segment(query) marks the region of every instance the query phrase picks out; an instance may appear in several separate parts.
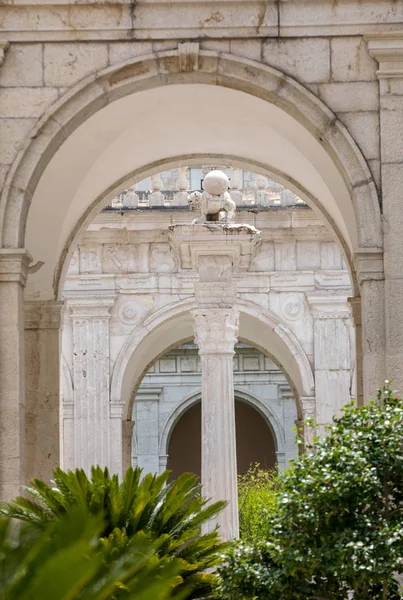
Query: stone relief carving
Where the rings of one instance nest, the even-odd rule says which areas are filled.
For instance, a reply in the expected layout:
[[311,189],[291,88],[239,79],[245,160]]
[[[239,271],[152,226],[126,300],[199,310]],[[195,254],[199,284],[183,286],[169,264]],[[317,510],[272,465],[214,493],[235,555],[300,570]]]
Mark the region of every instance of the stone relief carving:
[[80,246],[80,273],[100,273],[102,264],[101,257],[101,246]]
[[281,305],[281,310],[283,315],[285,319],[295,321],[300,319],[303,317],[305,309],[304,304],[302,300],[299,296],[295,295],[289,295],[284,301]]
[[113,244],[105,244],[103,247],[103,273],[121,273],[136,272],[138,269],[138,247],[133,245]]
[[170,273],[176,271],[176,262],[174,257],[170,249],[168,244],[152,244],[150,250],[150,270],[159,273]]
[[274,270],[274,244],[269,242],[263,242],[261,250],[255,257],[252,263],[250,271],[261,272],[266,272]]
[[135,295],[122,295],[118,299],[115,305],[112,316],[111,329],[115,335],[123,334],[127,334],[129,328],[131,329],[139,323],[150,311],[154,309],[154,301],[152,296],[147,294]]

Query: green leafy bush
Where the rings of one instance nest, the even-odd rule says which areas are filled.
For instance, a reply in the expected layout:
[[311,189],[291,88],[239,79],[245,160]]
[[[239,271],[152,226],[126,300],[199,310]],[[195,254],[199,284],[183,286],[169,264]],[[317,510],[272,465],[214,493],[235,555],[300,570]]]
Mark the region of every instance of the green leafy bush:
[[355,600],[391,599],[400,598],[394,575],[403,571],[403,401],[394,397],[387,386],[376,402],[359,408],[347,406],[342,417],[335,420],[326,437],[315,442],[315,452],[296,461],[283,477],[277,500],[277,509],[268,519],[264,526],[268,534],[266,541],[253,547],[241,545],[230,553],[227,565],[220,569],[221,581],[219,588],[222,598],[234,600],[257,599],[271,600],[324,599],[346,600],[352,596]]
[[241,539],[248,542],[254,542],[267,539],[269,532],[267,528],[269,524],[269,517],[276,509],[276,502],[279,483],[279,477],[275,471],[268,471],[260,468],[259,463],[251,466],[246,474],[238,476],[239,523]]
[[103,549],[98,542],[103,525],[101,518],[89,515],[86,510],[76,509],[40,529],[26,523],[17,527],[7,518],[0,519],[0,600],[113,600],[122,598],[128,600],[182,600],[190,595],[191,587],[184,588],[179,592],[184,566],[180,560],[172,557],[158,558],[158,550],[165,538],[152,541],[143,533],[135,534],[116,560],[108,563]]
[[35,478],[26,489],[27,497],[18,497],[12,502],[1,507],[0,512],[8,516],[31,524],[44,531],[51,523],[78,508],[88,511],[91,515],[103,517],[103,525],[98,537],[98,542],[110,564],[122,555],[133,537],[139,533],[146,534],[151,541],[158,541],[157,556],[161,557],[174,557],[182,561],[183,585],[192,587],[192,598],[204,597],[214,586],[216,576],[210,569],[219,564],[225,545],[221,543],[217,531],[202,535],[201,526],[220,511],[225,505],[224,501],[209,505],[201,496],[197,476],[188,473],[182,475],[176,480],[167,484],[169,470],[159,476],[149,474],[141,478],[141,469],[129,469],[121,483],[116,475],[110,476],[107,469],[93,467],[91,479],[81,470],[64,472],[60,468],[54,471],[52,487]]

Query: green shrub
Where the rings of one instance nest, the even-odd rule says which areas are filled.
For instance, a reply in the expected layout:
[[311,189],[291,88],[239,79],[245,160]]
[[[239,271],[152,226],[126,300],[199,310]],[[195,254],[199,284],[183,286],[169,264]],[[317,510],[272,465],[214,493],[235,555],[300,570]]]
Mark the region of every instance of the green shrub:
[[349,405],[329,429],[327,437],[316,442],[313,454],[302,456],[283,476],[275,510],[264,525],[268,540],[252,548],[242,545],[230,553],[228,564],[220,569],[221,583],[219,588],[222,598],[234,600],[310,600],[346,600],[351,597],[357,600],[391,600],[399,597],[394,574],[403,572],[403,401],[394,397],[387,386],[375,402],[359,408]]
[[275,471],[268,471],[260,468],[260,464],[256,463],[250,467],[246,474],[238,476],[239,523],[241,539],[248,542],[254,542],[267,539],[269,532],[267,528],[269,524],[269,517],[276,509],[276,505],[277,493],[279,485],[279,477]]
[[222,553],[226,546],[220,542],[217,531],[202,535],[201,526],[225,506],[224,502],[209,504],[200,495],[201,488],[195,475],[187,473],[167,484],[170,472],[166,471],[160,476],[148,474],[141,478],[141,469],[129,469],[121,483],[116,475],[110,476],[107,469],[92,467],[91,479],[81,470],[64,472],[60,469],[54,470],[54,479],[51,486],[35,478],[25,490],[29,497],[18,497],[12,502],[0,508],[3,514],[29,523],[43,530],[51,523],[78,508],[88,511],[91,515],[103,517],[103,523],[98,542],[103,548],[110,563],[119,558],[136,534],[143,533],[152,541],[158,541],[157,553],[159,557],[173,557],[182,560],[183,585],[192,587],[192,598],[204,597],[214,586],[216,575],[210,570],[220,562]]
[[181,560],[171,557],[158,558],[158,549],[164,538],[153,541],[143,533],[133,536],[116,561],[108,562],[103,548],[99,546],[98,539],[103,526],[101,519],[90,515],[85,510],[76,509],[40,529],[29,524],[22,524],[17,527],[7,518],[0,519],[0,600],[115,600],[121,598],[127,600],[182,600],[190,595],[191,588],[183,588],[180,594],[181,575],[184,567]]

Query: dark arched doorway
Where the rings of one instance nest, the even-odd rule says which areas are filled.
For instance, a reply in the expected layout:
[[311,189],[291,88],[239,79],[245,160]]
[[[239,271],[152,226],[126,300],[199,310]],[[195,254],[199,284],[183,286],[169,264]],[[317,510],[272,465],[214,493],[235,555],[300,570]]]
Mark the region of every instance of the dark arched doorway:
[[[271,429],[261,414],[252,405],[236,399],[235,404],[236,424],[237,469],[239,474],[245,474],[251,464],[259,463],[263,469],[273,469],[276,463],[275,443]],[[183,414],[173,429],[168,446],[168,459],[167,468],[172,471],[171,478],[175,478],[184,472],[192,472],[201,477],[201,402],[197,402]]]

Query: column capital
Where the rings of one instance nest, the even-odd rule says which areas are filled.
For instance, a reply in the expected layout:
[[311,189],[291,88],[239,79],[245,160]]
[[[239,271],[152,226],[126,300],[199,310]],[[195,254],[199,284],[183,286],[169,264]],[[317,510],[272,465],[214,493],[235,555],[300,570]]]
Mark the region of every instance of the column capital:
[[191,312],[194,320],[195,343],[199,346],[199,355],[230,354],[234,354],[234,346],[238,339],[239,323],[239,311],[232,308],[210,308],[206,309],[196,309]]
[[40,329],[59,329],[61,320],[61,313],[64,303],[60,301],[25,301],[24,304],[25,330]]
[[366,249],[358,250],[354,255],[354,261],[359,283],[361,284],[365,281],[383,280],[384,278],[383,250],[374,248],[376,249]]
[[32,257],[27,250],[21,248],[15,249],[6,249],[2,248],[0,251],[0,282],[18,282],[24,287],[26,284],[29,266],[32,261]]
[[348,295],[323,295],[314,293],[306,295],[309,303],[313,317],[317,319],[335,319],[339,318],[343,319],[350,318],[351,314],[348,303]]
[[391,78],[403,78],[403,30],[401,31],[396,31],[373,33],[366,34],[364,37],[368,46],[369,55],[378,62],[379,68],[376,73],[378,79]]
[[114,304],[115,300],[115,295],[111,296],[106,296],[101,295],[97,296],[83,296],[71,297],[66,300],[66,306],[70,313],[71,318],[76,319],[107,318],[111,317],[110,311]]

